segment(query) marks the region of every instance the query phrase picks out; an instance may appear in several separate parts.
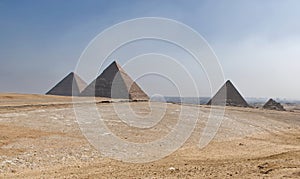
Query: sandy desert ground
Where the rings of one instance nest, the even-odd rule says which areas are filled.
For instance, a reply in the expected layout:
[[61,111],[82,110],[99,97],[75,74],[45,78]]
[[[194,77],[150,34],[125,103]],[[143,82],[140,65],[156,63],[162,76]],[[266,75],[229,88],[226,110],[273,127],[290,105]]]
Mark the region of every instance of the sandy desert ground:
[[[106,157],[91,146],[81,132],[75,117],[71,98],[54,96],[9,94],[0,94],[0,178],[300,178],[300,110],[281,112],[250,108],[243,108],[227,107],[223,121],[217,134],[211,143],[202,150],[196,146],[210,111],[210,107],[193,105],[187,106],[191,111],[200,109],[199,119],[195,129],[191,136],[182,147],[170,155],[160,160],[148,163],[128,163],[112,159]],[[157,139],[167,134],[172,127],[177,121],[181,105],[173,104],[167,104],[167,111],[162,121],[158,125],[147,130],[128,130],[128,127],[118,120],[118,116],[114,112],[113,103],[100,103],[109,100],[98,98],[97,106],[109,128],[122,139],[135,142],[145,142]],[[146,114],[150,111],[148,102],[133,102],[129,104],[137,114]],[[128,102],[121,102],[114,104],[122,108]],[[159,108],[161,104],[153,102],[151,106]],[[190,118],[194,116],[186,116]]]

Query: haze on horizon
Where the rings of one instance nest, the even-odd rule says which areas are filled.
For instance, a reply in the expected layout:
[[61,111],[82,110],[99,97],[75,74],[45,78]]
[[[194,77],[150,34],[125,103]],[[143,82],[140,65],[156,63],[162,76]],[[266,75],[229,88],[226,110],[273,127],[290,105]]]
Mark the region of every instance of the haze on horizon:
[[[193,28],[205,38],[217,55],[224,72],[225,80],[230,79],[245,97],[263,97],[300,99],[300,85],[299,81],[300,61],[300,1],[294,0],[241,1],[237,0],[228,1],[194,0],[187,1],[173,0],[161,1],[157,0],[149,1],[144,0],[122,1],[95,1],[91,0],[83,1],[75,0],[71,3],[67,1],[19,1],[1,0],[0,6],[0,92],[37,93],[43,94],[70,72],[74,70],[81,54],[91,40],[102,31],[115,24],[130,19],[142,17],[160,17],[173,19],[183,23]],[[138,78],[138,71],[154,68],[164,71],[163,61],[168,57],[159,57],[154,54],[159,53],[171,55],[175,53],[178,58],[178,62],[183,64],[195,80],[197,86],[200,90],[199,96],[210,96],[216,91],[210,91],[204,69],[198,69],[194,68],[189,56],[179,51],[171,45],[152,41],[145,41],[129,45],[112,54],[108,60],[116,59],[133,78]],[[154,94],[159,93],[169,96],[174,96],[178,94],[173,85],[159,76],[149,76],[137,81],[147,93]],[[179,81],[179,85],[183,86],[183,96],[194,96],[185,82],[185,78],[180,75],[177,70],[168,69],[175,79]],[[144,57],[137,64],[127,65],[132,57],[140,55],[136,52],[152,54]],[[94,79],[90,77],[83,79],[89,82]]]

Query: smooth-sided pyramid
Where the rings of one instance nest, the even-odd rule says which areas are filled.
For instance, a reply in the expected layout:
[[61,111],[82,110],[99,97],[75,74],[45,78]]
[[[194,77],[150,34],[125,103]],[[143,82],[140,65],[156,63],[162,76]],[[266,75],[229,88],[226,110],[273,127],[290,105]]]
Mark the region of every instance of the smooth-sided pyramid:
[[234,106],[245,107],[249,107],[248,103],[246,101],[234,86],[231,82],[232,81],[228,80],[215,95],[207,104],[208,105],[219,105]]
[[71,72],[63,79],[58,83],[51,89],[45,94],[49,95],[53,95],[70,96],[78,96],[81,92],[87,85],[85,81],[84,81],[77,75],[73,72]]
[[149,98],[145,92],[141,89],[121,67],[121,66],[114,61],[90,84],[86,87],[80,95],[83,96],[93,96],[100,97],[117,98],[121,99],[140,100],[148,100]]
[[264,104],[263,108],[265,109],[276,110],[281,111],[285,111],[284,107],[279,103],[272,99],[270,99]]

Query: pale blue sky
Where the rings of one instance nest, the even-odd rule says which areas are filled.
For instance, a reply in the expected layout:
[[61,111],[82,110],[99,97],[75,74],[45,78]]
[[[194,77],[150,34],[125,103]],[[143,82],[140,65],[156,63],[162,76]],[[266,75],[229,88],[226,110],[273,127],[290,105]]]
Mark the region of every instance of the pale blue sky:
[[[114,1],[110,0],[105,1],[77,0],[68,1],[60,0],[29,0],[25,1],[17,0],[0,0],[0,92],[39,93],[44,93],[68,73],[74,70],[80,55],[89,42],[98,34],[105,29],[117,23],[134,18],[152,16],[170,18],[185,23],[197,31],[207,40],[220,60],[226,79],[231,79],[245,97],[263,97],[300,98],[300,85],[299,81],[300,61],[300,1],[294,0],[267,0],[263,1],[257,0],[209,0],[205,1],[197,0],[163,0]],[[150,88],[150,79],[139,82],[146,88]],[[162,85],[163,94],[168,95],[167,87]],[[128,74],[135,74],[129,68]],[[209,94],[204,92],[199,95],[205,96]],[[149,89],[145,89],[146,91],[156,93]],[[125,59],[121,63],[126,63]],[[190,73],[194,73],[192,68]],[[201,79],[198,83],[200,87]],[[170,91],[170,95],[175,94]]]

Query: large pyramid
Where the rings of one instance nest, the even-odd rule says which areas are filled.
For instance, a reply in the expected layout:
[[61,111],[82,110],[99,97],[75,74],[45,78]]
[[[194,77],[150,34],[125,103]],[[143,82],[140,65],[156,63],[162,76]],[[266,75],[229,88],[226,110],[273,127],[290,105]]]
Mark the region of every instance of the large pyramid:
[[241,95],[231,82],[232,81],[228,80],[215,95],[207,104],[208,105],[219,105],[234,106],[245,107],[249,107],[248,103],[246,101]]
[[285,111],[284,107],[279,103],[272,99],[270,99],[264,104],[263,108],[265,109],[276,110],[281,111]]
[[149,98],[145,92],[131,79],[121,67],[121,66],[114,61],[90,84],[86,87],[80,95],[83,96],[93,96],[100,97],[117,98],[121,99],[140,100],[148,100]]
[[45,94],[49,95],[53,95],[70,96],[78,96],[81,92],[87,85],[80,77],[73,72],[71,72],[63,79],[58,83],[51,89]]

